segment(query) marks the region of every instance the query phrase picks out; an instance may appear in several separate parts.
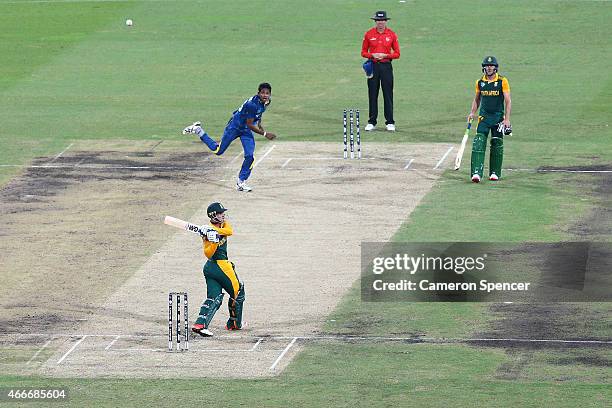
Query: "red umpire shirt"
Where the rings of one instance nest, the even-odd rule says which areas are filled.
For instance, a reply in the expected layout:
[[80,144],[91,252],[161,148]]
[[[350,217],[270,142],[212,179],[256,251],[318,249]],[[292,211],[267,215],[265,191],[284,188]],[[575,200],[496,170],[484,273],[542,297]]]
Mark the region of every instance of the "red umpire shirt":
[[[363,58],[371,59],[375,62],[388,62],[393,59],[398,59],[400,56],[400,49],[397,35],[391,30],[386,27],[383,33],[378,33],[376,27],[374,27],[365,33],[362,45],[362,50],[361,54]],[[372,53],[382,53],[389,54],[389,58],[378,61],[372,58]]]

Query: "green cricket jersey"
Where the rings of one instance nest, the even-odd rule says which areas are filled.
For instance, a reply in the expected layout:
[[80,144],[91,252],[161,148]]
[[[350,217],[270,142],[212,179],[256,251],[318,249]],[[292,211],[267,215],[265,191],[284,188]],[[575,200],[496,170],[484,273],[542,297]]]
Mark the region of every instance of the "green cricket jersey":
[[480,116],[494,116],[503,117],[504,111],[504,92],[511,92],[507,78],[497,74],[492,80],[488,80],[484,74],[483,77],[476,81],[475,91],[480,94]]

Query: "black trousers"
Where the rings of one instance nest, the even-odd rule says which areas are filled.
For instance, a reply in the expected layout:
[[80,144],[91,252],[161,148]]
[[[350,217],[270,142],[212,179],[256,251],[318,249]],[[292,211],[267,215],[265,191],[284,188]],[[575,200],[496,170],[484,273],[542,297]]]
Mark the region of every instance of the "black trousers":
[[387,62],[385,63],[374,63],[373,77],[367,80],[368,87],[369,107],[369,116],[368,123],[375,125],[377,124],[378,110],[378,98],[380,87],[382,86],[384,106],[384,115],[386,120],[385,124],[394,124],[393,111],[393,84],[394,80],[393,73],[393,68],[391,62]]

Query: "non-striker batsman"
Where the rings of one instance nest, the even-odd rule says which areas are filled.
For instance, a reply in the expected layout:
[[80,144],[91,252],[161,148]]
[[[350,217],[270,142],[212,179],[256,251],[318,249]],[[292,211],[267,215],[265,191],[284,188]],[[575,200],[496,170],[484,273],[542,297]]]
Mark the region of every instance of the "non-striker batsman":
[[471,162],[471,180],[476,183],[480,182],[483,176],[486,145],[489,133],[491,133],[491,144],[489,168],[489,180],[496,181],[501,178],[502,172],[504,137],[512,133],[510,121],[511,107],[510,86],[507,78],[502,76],[498,72],[498,62],[494,56],[486,56],[482,63],[483,76],[476,81],[474,98],[468,120],[472,120],[480,106],[476,135],[473,140]]

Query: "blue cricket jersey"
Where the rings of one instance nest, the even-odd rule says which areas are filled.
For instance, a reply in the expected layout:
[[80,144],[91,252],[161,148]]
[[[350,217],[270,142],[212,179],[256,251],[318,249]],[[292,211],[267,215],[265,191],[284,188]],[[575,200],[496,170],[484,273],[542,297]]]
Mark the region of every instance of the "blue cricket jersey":
[[244,102],[233,114],[232,118],[229,120],[228,125],[233,128],[240,129],[248,129],[246,123],[247,119],[252,118],[254,119],[253,124],[256,125],[261,120],[262,116],[266,109],[266,107],[257,94]]

